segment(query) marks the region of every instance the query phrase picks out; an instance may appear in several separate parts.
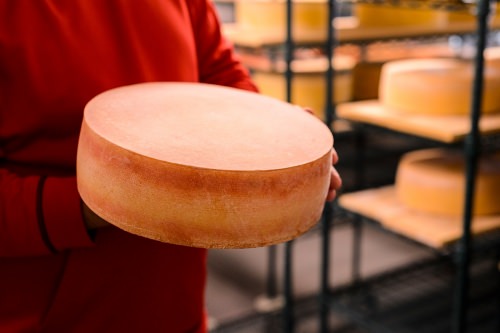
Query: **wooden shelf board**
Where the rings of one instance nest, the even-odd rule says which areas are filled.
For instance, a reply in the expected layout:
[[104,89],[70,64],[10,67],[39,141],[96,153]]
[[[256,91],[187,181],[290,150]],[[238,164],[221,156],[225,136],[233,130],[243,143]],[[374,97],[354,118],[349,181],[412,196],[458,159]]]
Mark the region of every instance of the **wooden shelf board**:
[[[336,41],[342,43],[376,41],[403,38],[415,38],[445,35],[472,33],[476,31],[477,27],[476,22],[450,22],[446,25],[438,26],[428,25],[408,26],[366,27],[360,26],[356,17],[338,17],[334,19],[334,24],[336,35]],[[256,48],[284,44],[285,39],[285,34],[284,29],[268,30],[270,29],[254,29],[242,27],[235,23],[232,23],[223,25],[223,32],[234,44],[243,47]],[[299,32],[293,36],[295,44],[321,44],[326,42],[326,36],[327,32],[322,30]],[[490,29],[500,29],[500,20],[495,20],[490,24]]]
[[[450,244],[458,240],[462,234],[462,216],[455,217],[435,215],[411,209],[407,207],[399,201],[396,195],[395,187],[391,185],[378,188],[343,194],[339,198],[339,205],[348,210],[354,212],[378,222],[385,228],[399,234],[436,249],[441,249]],[[477,235],[498,229],[500,228],[500,215],[492,215],[490,216],[477,216],[473,218],[471,230],[472,235]]]
[[[470,119],[469,115],[448,115],[440,116],[411,114],[388,108],[377,100],[366,100],[339,104],[336,110],[336,114],[340,118],[358,122],[363,122],[401,132],[447,143],[451,143],[458,142],[464,139],[470,130]],[[479,128],[482,135],[487,135],[500,133],[500,113],[482,115],[479,124]]]

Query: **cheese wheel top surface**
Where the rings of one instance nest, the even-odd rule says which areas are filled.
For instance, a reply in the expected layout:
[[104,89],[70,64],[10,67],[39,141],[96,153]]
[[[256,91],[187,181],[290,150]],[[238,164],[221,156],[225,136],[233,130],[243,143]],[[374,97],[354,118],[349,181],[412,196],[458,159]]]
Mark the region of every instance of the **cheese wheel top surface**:
[[[455,59],[438,59],[408,59],[389,62],[383,65],[380,78],[379,89],[379,96],[382,103],[396,110],[418,114],[455,115],[466,115],[470,113],[470,107],[472,99],[472,86],[474,78],[474,62]],[[500,111],[500,101],[497,96],[500,88],[500,70],[488,64],[484,69],[484,80],[482,106],[482,113],[494,113]]]
[[109,90],[93,98],[86,106],[84,117],[86,123],[97,135],[122,148],[155,159],[172,163],[207,169],[242,171],[273,170],[288,168],[305,164],[320,158],[329,152],[333,144],[333,138],[329,129],[324,123],[300,108],[276,99],[237,89],[206,84],[196,83],[155,82],[132,85]]

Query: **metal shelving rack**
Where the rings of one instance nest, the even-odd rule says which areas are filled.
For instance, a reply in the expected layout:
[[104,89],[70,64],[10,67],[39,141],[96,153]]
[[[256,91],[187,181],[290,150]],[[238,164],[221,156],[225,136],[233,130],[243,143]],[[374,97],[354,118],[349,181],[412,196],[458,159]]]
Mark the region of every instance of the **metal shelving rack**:
[[[464,149],[466,160],[466,195],[464,207],[462,236],[455,246],[439,253],[451,255],[454,262],[446,259],[445,264],[452,273],[447,275],[431,271],[421,276],[428,268],[414,266],[410,271],[382,276],[372,281],[366,281],[340,292],[330,292],[331,306],[370,332],[450,332],[461,333],[469,330],[473,332],[500,331],[499,320],[494,320],[481,328],[477,326],[484,320],[498,317],[500,307],[498,299],[499,283],[488,284],[487,282],[499,281],[497,268],[499,236],[494,234],[486,247],[483,243],[482,249],[496,249],[493,254],[497,257],[489,271],[489,279],[483,281],[482,276],[477,279],[471,272],[472,263],[471,259],[473,244],[471,237],[472,205],[475,186],[475,175],[481,146],[478,122],[480,117],[483,69],[484,65],[483,52],[485,48],[488,30],[487,21],[490,5],[487,0],[482,0],[478,2],[477,19],[477,43],[475,63],[475,77],[473,85],[473,99],[471,107],[470,131],[465,140]],[[408,284],[419,288],[418,284],[438,276],[447,276],[446,280],[437,283],[440,287],[436,289],[437,294],[431,291],[432,299],[417,299],[422,295],[430,293],[424,290],[418,291],[413,297],[403,290]],[[432,321],[433,312],[445,316],[451,314],[452,318],[441,327],[436,320]],[[404,313],[414,321],[394,319]],[[371,301],[377,303],[370,308],[365,305]],[[450,294],[454,294],[452,299],[447,298]],[[428,308],[431,313],[423,314]],[[476,284],[470,284],[474,277]],[[486,311],[477,311],[482,309],[486,305]],[[397,299],[400,295],[404,295],[403,299]],[[430,320],[430,325],[422,325]],[[365,217],[359,216],[363,220],[368,221]],[[390,294],[397,296],[391,299]],[[455,286],[453,291],[449,286]],[[321,332],[328,332],[327,328]],[[415,274],[420,277],[415,279]],[[487,290],[487,286],[492,288]]]
[[[487,20],[489,0],[478,0],[477,29],[471,31],[470,27],[438,31],[429,30],[404,32],[380,36],[376,33],[367,37],[349,33],[339,36],[333,28],[328,28],[327,39],[323,41],[305,42],[294,41],[291,30],[293,7],[292,0],[286,0],[287,24],[285,41],[241,42],[235,41],[235,46],[241,50],[259,49],[264,51],[270,59],[276,58],[277,54],[284,54],[286,65],[286,100],[291,101],[291,85],[294,77],[290,66],[293,59],[293,52],[296,47],[322,47],[327,57],[333,57],[336,46],[343,43],[355,44],[362,48],[374,42],[384,40],[426,40],[444,36],[476,33],[478,39],[473,103],[471,107],[471,128],[463,149],[467,158],[467,193],[464,205],[463,232],[461,240],[453,246],[437,250],[395,233],[386,230],[375,221],[341,208],[335,203],[326,204],[321,223],[316,230],[322,236],[320,287],[319,293],[298,299],[294,299],[292,273],[293,241],[285,244],[283,293],[285,301],[283,308],[265,313],[257,313],[220,326],[212,333],[239,332],[255,332],[252,328],[265,332],[293,332],[305,317],[317,316],[319,332],[324,333],[331,332],[329,321],[332,312],[346,317],[346,325],[334,328],[337,333],[360,332],[350,324],[356,325],[369,332],[447,332],[462,333],[469,329],[474,332],[500,331],[499,320],[489,320],[481,326],[482,321],[500,316],[500,278],[497,267],[499,253],[500,233],[489,234],[473,242],[470,235],[472,195],[475,184],[474,175],[480,150],[484,146],[481,141],[489,141],[478,134],[479,111],[481,104],[482,76],[484,61],[482,56],[488,31]],[[362,260],[360,250],[363,223],[375,226],[394,235],[427,248],[435,255],[432,259],[402,267],[364,280],[360,278],[359,267]],[[330,233],[331,227],[346,223],[352,224],[354,229],[353,256],[353,283],[348,286],[334,288],[330,287],[330,250],[331,246]],[[424,7],[443,10],[457,10],[470,9],[473,4],[457,1],[453,3],[443,0],[362,0],[357,2],[395,6]],[[334,70],[330,64],[325,76],[326,98],[325,123],[330,124],[337,118],[332,93]],[[269,251],[268,297],[277,297],[276,266],[276,252],[272,246]],[[366,131],[389,131],[365,124],[355,124],[355,129],[348,138],[354,139],[357,148],[362,148]],[[454,317],[434,329],[430,326],[420,325],[427,320],[437,320],[435,315],[445,317],[452,312]],[[335,16],[335,0],[328,0],[328,20],[333,23]],[[363,149],[359,149],[361,154],[354,157],[353,165],[363,167]],[[487,260],[472,258],[471,253],[488,254]],[[357,169],[358,183],[363,183],[364,170]],[[352,4],[355,0],[339,0]],[[408,134],[393,132],[403,137]],[[500,140],[492,139],[493,145]],[[424,140],[426,144],[436,144]]]

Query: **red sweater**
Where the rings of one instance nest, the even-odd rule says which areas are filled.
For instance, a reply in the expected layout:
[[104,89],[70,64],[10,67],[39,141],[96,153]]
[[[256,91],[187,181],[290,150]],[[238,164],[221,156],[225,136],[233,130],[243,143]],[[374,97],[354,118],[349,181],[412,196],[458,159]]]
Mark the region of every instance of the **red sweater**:
[[204,332],[204,296],[206,250],[169,245],[128,234],[114,227],[100,229],[91,239],[83,225],[74,175],[78,135],[85,103],[99,92],[118,86],[147,81],[175,81],[204,82],[255,90],[245,70],[235,58],[228,43],[221,37],[216,14],[209,0],[0,0],[0,332],[72,332]]

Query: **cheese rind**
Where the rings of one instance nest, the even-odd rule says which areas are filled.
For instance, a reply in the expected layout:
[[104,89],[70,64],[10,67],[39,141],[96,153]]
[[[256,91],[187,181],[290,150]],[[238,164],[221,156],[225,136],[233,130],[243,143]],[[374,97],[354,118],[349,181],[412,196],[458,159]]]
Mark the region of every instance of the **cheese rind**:
[[[235,21],[241,29],[249,31],[255,31],[279,33],[284,36],[286,31],[286,0],[237,0],[235,3]],[[326,0],[293,0],[292,19],[292,27],[294,36],[299,39],[303,36],[314,36],[318,39],[318,33],[321,38],[326,37],[328,17],[327,12],[328,5]]]
[[[465,191],[465,164],[462,152],[449,150],[442,149],[429,149],[416,151],[405,154],[400,160],[396,175],[395,185],[397,198],[408,207],[419,211],[446,216],[460,216],[464,213]],[[500,205],[498,205],[498,198],[500,194],[500,154],[482,156],[479,161],[474,198],[474,215],[491,215],[500,213]]]
[[447,12],[424,8],[409,8],[393,6],[388,6],[377,4],[358,3],[353,6],[353,11],[354,15],[358,20],[360,27],[381,27],[404,26],[444,26],[447,22]]
[[[379,86],[379,98],[381,103],[394,110],[415,114],[444,115],[465,115],[470,113],[474,72],[473,62],[454,59],[439,59],[414,59],[393,61],[383,64]],[[482,103],[482,113],[494,113],[500,111],[500,100],[497,95],[500,90],[500,69],[492,66],[486,66],[484,70],[484,79]]]
[[[409,26],[412,27],[430,27],[441,28],[459,23],[477,23],[477,17],[472,10],[467,10],[463,7],[462,10],[451,10],[444,8],[431,8],[425,5],[415,7],[409,6],[404,7],[404,2],[398,6],[394,6],[390,4],[376,3],[355,3],[353,6],[353,15],[358,21],[359,27],[394,27],[398,26],[405,27]],[[490,9],[490,16],[489,21],[498,22],[500,15],[497,11],[495,7]],[[458,1],[457,5],[463,5],[462,1]]]
[[[292,62],[292,69],[293,73],[291,89],[291,103],[304,107],[310,108],[316,116],[325,121],[326,89],[326,71],[328,63],[325,59],[319,58],[317,59],[297,59]],[[348,57],[336,57],[334,64],[335,72],[333,76],[334,79],[332,89],[333,103],[347,102],[352,100],[353,81],[352,70],[354,66],[354,60]],[[280,64],[276,71],[254,69],[252,72],[252,78],[262,94],[276,98],[283,101],[286,101],[286,82],[284,70],[284,66]]]
[[239,248],[269,245],[293,239],[309,229],[319,220],[329,188],[333,138],[329,129],[321,121],[295,106],[257,94],[232,88],[192,83],[144,83],[115,89],[99,94],[87,104],[81,130],[77,158],[77,184],[82,200],[97,214],[119,228],[138,235],[168,243],[205,248]]

